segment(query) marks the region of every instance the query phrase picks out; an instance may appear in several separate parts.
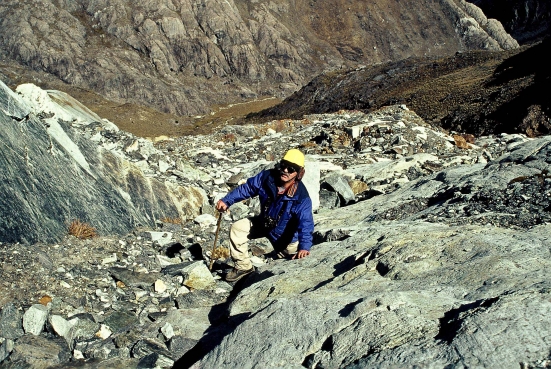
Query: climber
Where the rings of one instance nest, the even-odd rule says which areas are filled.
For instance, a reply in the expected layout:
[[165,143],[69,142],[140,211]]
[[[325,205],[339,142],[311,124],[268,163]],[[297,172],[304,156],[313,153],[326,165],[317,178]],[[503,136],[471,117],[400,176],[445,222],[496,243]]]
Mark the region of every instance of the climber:
[[232,204],[259,195],[261,210],[258,216],[241,219],[232,225],[230,231],[230,253],[235,268],[226,275],[226,281],[234,282],[255,271],[248,254],[248,239],[267,237],[274,248],[274,258],[281,258],[300,259],[309,255],[312,244],[312,236],[314,228],[312,209],[312,202],[305,186],[301,180],[305,174],[304,165],[305,158],[303,153],[295,148],[287,151],[283,158],[273,169],[265,170],[250,178],[217,202],[216,209],[221,212],[226,211]]

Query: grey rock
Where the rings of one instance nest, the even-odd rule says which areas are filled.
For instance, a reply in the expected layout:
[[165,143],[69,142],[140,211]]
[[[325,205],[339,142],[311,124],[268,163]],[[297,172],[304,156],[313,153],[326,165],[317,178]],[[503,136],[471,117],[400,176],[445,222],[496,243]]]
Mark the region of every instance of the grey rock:
[[193,308],[185,309],[181,308],[177,310],[170,310],[164,319],[157,322],[161,328],[166,322],[170,323],[173,328],[175,335],[179,335],[188,339],[197,340],[201,339],[210,326],[210,321],[209,317],[210,311],[210,307],[201,307],[197,308]]
[[305,159],[305,174],[302,180],[307,190],[312,201],[312,208],[314,212],[319,208],[320,204],[320,200],[318,194],[320,190],[320,166],[318,162],[312,158],[307,156]]
[[[0,106],[0,123],[3,128],[0,134],[0,140],[4,145],[5,154],[0,165],[11,170],[5,172],[0,185],[0,201],[2,212],[0,227],[0,240],[14,242],[25,240],[29,242],[46,241],[57,242],[66,234],[68,225],[75,219],[89,224],[102,234],[126,234],[139,224],[154,226],[154,220],[164,214],[180,214],[184,217],[198,214],[200,206],[206,201],[203,192],[195,188],[186,188],[148,176],[119,153],[102,148],[78,132],[78,125],[94,124],[102,119],[98,117],[92,121],[91,114],[81,109],[78,115],[64,106],[79,106],[75,99],[55,100],[46,92],[32,85],[19,90],[31,101],[39,99],[39,103],[34,106],[38,111],[53,114],[51,118],[42,119],[33,113],[26,119],[19,121],[3,112],[12,109],[11,105],[21,100],[4,86],[0,90],[1,99],[6,105]],[[14,109],[27,109],[22,104]],[[103,132],[110,132],[106,127]],[[123,170],[127,166],[132,169]]]
[[218,219],[211,214],[203,214],[194,218],[194,221],[202,227],[206,227],[210,225],[216,224],[217,220]]
[[324,182],[328,185],[337,193],[342,199],[343,206],[347,204],[355,199],[355,196],[350,186],[345,178],[335,173],[332,173],[324,178]]
[[209,270],[203,261],[199,261],[185,267],[182,271],[184,278],[183,284],[190,288],[202,290],[203,289],[208,289],[212,288],[215,284],[214,278]]
[[21,367],[44,368],[53,367],[57,365],[64,364],[68,362],[72,356],[71,353],[64,340],[59,338],[49,339],[42,336],[25,335],[15,342],[12,353],[8,359],[2,363],[9,366],[12,362],[15,367]]
[[163,343],[159,341],[151,339],[147,339],[145,340],[140,340],[134,345],[132,349],[132,353],[133,357],[142,358],[153,353],[155,353],[168,359],[171,357],[171,354]]
[[50,315],[48,319],[50,325],[54,332],[58,335],[64,338],[68,338],[68,334],[70,333],[70,329],[74,326],[71,323],[61,316],[57,315]]
[[218,293],[212,290],[193,290],[195,291],[183,295],[176,298],[178,309],[186,309],[213,306],[224,302],[228,295],[229,294],[224,294]]
[[72,326],[69,332],[66,337],[70,347],[72,348],[75,340],[87,340],[95,337],[95,334],[99,331],[100,325],[90,314],[78,314],[68,318],[69,322]]
[[[10,354],[13,350],[14,345],[14,341],[10,339],[5,339],[0,345],[0,363],[2,363]],[[180,348],[180,352],[184,350],[186,348],[185,344],[179,345],[175,344],[176,347]]]
[[320,202],[320,206],[321,208],[330,209],[335,208],[340,206],[340,199],[336,191],[331,191],[322,188],[319,193]]
[[22,317],[19,311],[12,303],[8,303],[2,307],[2,313],[0,316],[0,337],[8,339],[14,340],[20,337],[24,334],[22,323]]
[[115,333],[128,330],[135,326],[135,325],[139,324],[139,320],[137,316],[129,312],[123,311],[116,311],[111,314],[104,319],[103,324],[107,325],[111,330]]
[[[360,359],[369,366],[383,367],[408,366],[438,358],[440,363],[445,363],[461,354],[463,365],[482,361],[486,367],[498,362],[532,361],[535,357],[525,351],[526,344],[533,345],[539,353],[549,345],[545,336],[538,333],[540,327],[550,324],[544,308],[536,313],[533,307],[540,306],[549,294],[546,269],[528,262],[549,253],[545,243],[550,231],[549,226],[541,226],[523,234],[501,228],[476,226],[452,227],[420,222],[390,222],[374,224],[344,240],[316,245],[314,253],[300,263],[270,266],[272,277],[258,281],[240,293],[231,305],[230,316],[252,313],[248,318],[201,360],[199,365],[210,366],[221,365],[247,367],[298,366],[309,354],[316,365],[327,367],[345,367]],[[500,324],[504,324],[497,315],[512,323],[520,319],[532,322],[523,327],[530,332],[519,342],[518,337],[501,334]],[[471,335],[480,326],[496,327],[485,334],[490,340],[487,346],[476,348]],[[497,353],[490,347],[501,344],[505,339],[510,349]],[[287,344],[271,345],[268,337],[278,336]],[[504,273],[504,266],[514,262],[517,266]],[[442,252],[449,256],[445,264],[440,264]],[[239,356],[228,354],[237,350],[247,353]],[[313,268],[328,262],[328,268]],[[459,329],[453,329],[458,320],[462,323]],[[500,258],[501,262],[495,264],[494,257]],[[414,352],[407,347],[418,347]]]
[[164,355],[157,352],[152,353],[147,355],[142,358],[139,362],[137,368],[149,369],[162,368],[169,368],[173,366],[174,362],[175,361]]
[[182,357],[185,353],[192,349],[197,343],[198,341],[184,337],[179,335],[174,335],[170,340],[168,344],[168,348],[172,354],[174,358],[178,359]]
[[153,241],[151,242],[155,242],[161,246],[163,246],[173,242],[172,236],[172,232],[163,232],[151,231],[147,231],[141,234],[147,239]]
[[231,217],[232,221],[236,221],[249,216],[249,207],[241,202],[239,202],[234,204],[229,208]]
[[159,273],[144,273],[134,272],[125,268],[113,267],[108,269],[112,276],[116,279],[123,282],[126,286],[141,287],[146,289],[151,287],[159,277]]
[[29,333],[35,335],[39,335],[42,331],[48,317],[49,311],[47,307],[43,305],[39,304],[33,304],[23,315],[23,328],[25,333]]
[[188,266],[194,263],[194,261],[190,261],[186,262],[165,266],[162,270],[162,273],[171,276],[173,276],[181,274],[184,269]]

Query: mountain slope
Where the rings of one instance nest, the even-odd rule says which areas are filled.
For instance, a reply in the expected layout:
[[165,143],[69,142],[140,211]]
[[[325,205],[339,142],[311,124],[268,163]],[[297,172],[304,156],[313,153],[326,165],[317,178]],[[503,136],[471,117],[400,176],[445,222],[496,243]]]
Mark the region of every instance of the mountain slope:
[[521,132],[534,136],[547,133],[551,127],[549,119],[551,103],[546,92],[551,75],[545,63],[547,51],[551,43],[551,38],[531,47],[507,52],[470,52],[457,54],[452,57],[425,59],[411,59],[388,63],[373,67],[334,72],[319,76],[302,89],[278,105],[258,113],[249,115],[248,119],[253,122],[272,119],[299,118],[306,114],[332,112],[342,109],[354,109],[369,111],[391,104],[406,104],[418,113],[424,120],[448,129],[479,135],[506,132]]
[[[0,4],[0,48],[3,61],[14,61],[25,69],[18,72],[24,76],[27,69],[57,78],[56,89],[62,89],[63,83],[92,91],[111,101],[146,106],[161,112],[188,117],[207,114],[226,104],[263,97],[283,97],[298,89],[316,75],[325,71],[397,60],[413,56],[449,55],[456,52],[475,49],[498,50],[518,47],[516,41],[506,34],[499,22],[487,19],[478,8],[461,0],[407,0],[399,2],[384,0],[369,2],[354,0],[308,1],[304,0],[260,2],[239,0],[223,0],[193,2],[172,0],[131,2],[126,0],[82,0],[67,2],[47,0],[38,3],[9,0]],[[118,124],[130,125],[132,118],[113,113],[102,115]],[[41,79],[38,86],[49,89],[47,78]],[[13,83],[38,81],[26,81],[13,77]]]

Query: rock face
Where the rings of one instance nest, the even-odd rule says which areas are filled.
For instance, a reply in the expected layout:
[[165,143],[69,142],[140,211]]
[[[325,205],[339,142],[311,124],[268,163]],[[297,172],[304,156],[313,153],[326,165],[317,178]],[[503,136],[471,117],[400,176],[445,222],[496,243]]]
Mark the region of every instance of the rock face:
[[[133,138],[129,135],[120,135],[116,126],[103,120],[63,93],[44,91],[33,85],[21,85],[16,94],[0,82],[0,141],[3,147],[0,162],[2,168],[0,186],[0,242],[55,242],[66,234],[69,224],[75,220],[88,223],[104,234],[124,234],[138,226],[154,226],[156,220],[163,217],[192,217],[198,214],[206,199],[203,191],[199,188],[182,186],[173,181],[155,176],[154,168],[150,168],[144,155],[152,162],[157,154],[157,161],[162,158],[147,140]],[[127,139],[126,153],[140,159],[133,162],[119,151],[120,147],[109,143],[110,138]]]
[[374,2],[334,0],[327,2],[298,1],[291,3],[281,0],[269,2],[225,0],[191,2],[171,1],[93,1],[83,0],[66,2],[47,0],[39,3],[10,0],[0,4],[0,44],[3,58],[16,61],[22,66],[53,75],[66,83],[94,91],[111,100],[146,105],[161,111],[189,116],[209,113],[214,105],[262,96],[286,96],[323,71],[402,59],[413,56],[450,54],[471,49],[498,50],[518,47],[517,42],[506,33],[500,23],[485,16],[479,8],[463,0],[413,1],[399,2],[380,0]]
[[[549,149],[551,142],[548,137],[516,146],[512,152],[486,164],[456,167],[410,182],[394,192],[336,210],[320,212],[316,218],[316,230],[325,241],[338,231],[341,236],[336,240],[316,244],[312,256],[295,263],[282,263],[260,270],[258,278],[236,296],[229,308],[229,317],[247,316],[246,320],[222,340],[194,367],[238,367],[383,368],[423,366],[440,367],[448,365],[491,367],[497,365],[514,368],[519,366],[548,367],[551,320],[547,313],[550,290],[548,269],[550,228],[548,220]],[[513,192],[522,193],[527,203],[515,203]],[[529,191],[531,180],[540,185]],[[478,207],[476,212],[467,210],[474,205]],[[533,219],[539,213],[546,219]],[[501,208],[491,205],[499,201]]]
[[473,0],[472,3],[480,7],[489,18],[494,18],[500,21],[504,27],[518,42],[523,43],[533,41],[539,39],[548,35],[551,27],[551,7],[548,1],[534,0],[508,0],[504,1],[484,0]]

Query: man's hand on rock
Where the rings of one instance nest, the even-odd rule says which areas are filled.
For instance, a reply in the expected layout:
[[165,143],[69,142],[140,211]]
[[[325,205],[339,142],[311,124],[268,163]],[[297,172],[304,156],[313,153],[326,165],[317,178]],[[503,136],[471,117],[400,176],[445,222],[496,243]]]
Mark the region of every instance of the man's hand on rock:
[[292,259],[298,259],[303,258],[309,255],[310,253],[309,251],[305,250],[300,250],[294,255],[293,255]]
[[220,211],[218,212],[223,212],[227,211],[228,207],[222,200],[219,200],[216,205],[216,210]]

